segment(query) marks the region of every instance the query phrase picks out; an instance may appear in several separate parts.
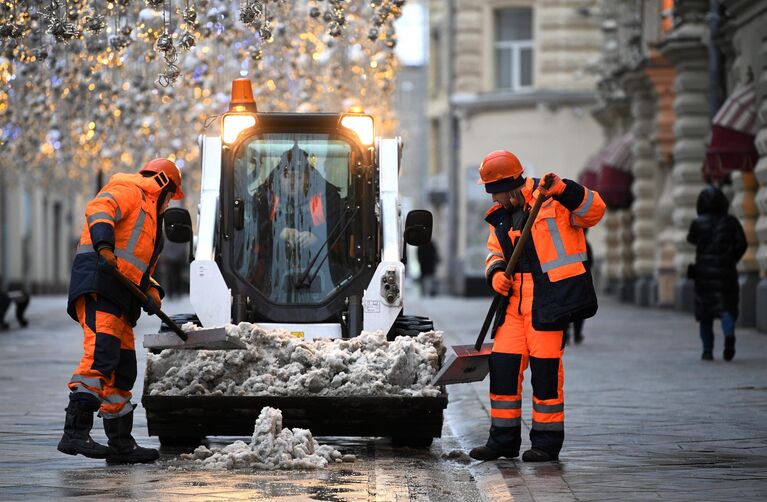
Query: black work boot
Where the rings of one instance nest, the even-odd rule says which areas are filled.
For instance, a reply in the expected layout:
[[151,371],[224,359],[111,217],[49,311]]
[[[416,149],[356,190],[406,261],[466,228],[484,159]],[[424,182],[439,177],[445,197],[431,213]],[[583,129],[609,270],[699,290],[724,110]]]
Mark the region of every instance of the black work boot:
[[158,450],[149,448],[144,448],[137,445],[131,434],[133,423],[133,411],[122,416],[112,419],[104,419],[104,429],[108,439],[109,453],[106,457],[106,461],[111,464],[132,463],[149,463],[153,462],[159,458],[159,454]]
[[539,462],[558,461],[558,455],[554,455],[538,448],[532,447],[531,449],[524,452],[522,458],[523,461],[528,462]]
[[708,350],[704,350],[701,357],[702,360],[712,361],[713,359],[713,355],[712,351]]
[[91,401],[71,400],[66,410],[64,433],[57,447],[60,452],[71,455],[80,454],[90,458],[106,458],[110,451],[108,447],[95,442],[89,435],[93,425],[93,415],[100,405],[96,398]]
[[731,361],[735,354],[735,335],[731,336],[725,337],[725,342],[724,346],[723,357],[725,361]]
[[486,446],[481,446],[472,449],[469,454],[470,457],[476,460],[486,461],[489,460],[495,460],[501,457],[514,458],[519,456],[519,450],[514,451],[512,450],[499,450]]

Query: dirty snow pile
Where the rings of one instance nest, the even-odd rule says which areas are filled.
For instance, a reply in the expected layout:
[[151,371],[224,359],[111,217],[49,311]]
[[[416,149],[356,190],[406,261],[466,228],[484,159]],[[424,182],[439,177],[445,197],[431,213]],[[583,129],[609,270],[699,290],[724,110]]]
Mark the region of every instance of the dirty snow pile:
[[[300,339],[281,329],[267,330],[256,324],[242,322],[238,325],[229,325],[225,328],[229,334],[238,337],[248,345],[246,350],[165,350],[156,355],[148,354],[147,369],[150,395],[222,395],[235,396],[258,395],[301,396],[388,396],[434,397],[440,394],[440,389],[429,384],[439,367],[440,358],[445,351],[441,332],[426,332],[414,337],[400,337],[389,343],[382,332],[363,332],[357,337],[349,339],[318,339],[310,341]],[[188,331],[197,329],[191,322],[182,327]]]
[[297,428],[282,428],[282,410],[264,407],[255,423],[254,433],[249,444],[239,440],[223,448],[208,448],[200,445],[193,453],[180,455],[181,461],[191,461],[192,465],[181,464],[180,468],[189,467],[200,468],[208,470],[247,468],[270,470],[279,469],[311,469],[324,468],[330,462],[354,461],[354,455],[343,455],[329,445],[319,445],[309,430]]

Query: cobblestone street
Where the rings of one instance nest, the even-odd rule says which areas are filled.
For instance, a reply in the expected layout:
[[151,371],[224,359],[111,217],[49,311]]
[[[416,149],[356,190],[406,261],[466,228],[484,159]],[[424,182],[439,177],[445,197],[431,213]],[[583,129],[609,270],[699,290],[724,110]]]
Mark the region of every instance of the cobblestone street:
[[[60,436],[67,394],[65,384],[81,350],[78,326],[66,317],[63,297],[34,297],[29,311],[30,329],[0,332],[0,398],[5,405],[0,412],[0,497],[4,500],[48,500],[72,497],[100,500],[108,497],[160,500],[258,499],[263,500],[694,500],[763,500],[767,494],[767,424],[762,420],[767,410],[767,337],[750,330],[738,330],[737,355],[732,363],[721,361],[722,337],[718,337],[714,363],[701,361],[697,327],[690,316],[668,311],[638,309],[604,298],[597,318],[586,321],[584,344],[566,348],[566,439],[560,463],[533,465],[516,460],[468,463],[447,458],[453,450],[467,450],[485,441],[489,421],[487,383],[452,386],[443,434],[428,451],[392,448],[386,439],[323,438],[319,441],[358,455],[357,463],[333,465],[322,471],[198,473],[168,470],[168,464],[179,452],[163,451],[162,463],[154,466],[108,467],[102,461],[62,455],[54,449]],[[488,305],[487,299],[442,298],[410,301],[407,312],[433,316],[439,329],[445,330],[448,344],[471,343]],[[147,438],[143,409],[137,409],[136,437],[141,444],[158,447],[157,438]],[[142,318],[136,333],[155,331],[157,320]],[[526,382],[523,417],[529,427],[530,389]],[[186,302],[166,302],[169,313],[182,312]],[[139,347],[139,383],[143,372],[145,351]],[[93,437],[103,441],[103,431],[97,419]],[[231,440],[217,437],[214,444],[223,444]],[[523,448],[530,444],[523,432]]]

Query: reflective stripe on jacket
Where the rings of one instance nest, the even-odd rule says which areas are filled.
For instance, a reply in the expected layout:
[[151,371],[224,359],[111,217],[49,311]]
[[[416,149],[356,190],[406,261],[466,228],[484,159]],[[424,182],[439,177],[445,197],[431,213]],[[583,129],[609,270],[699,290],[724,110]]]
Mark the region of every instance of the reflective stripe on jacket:
[[121,307],[134,323],[140,313],[133,298],[111,275],[99,269],[97,250],[103,247],[112,248],[117,258],[118,267],[121,273],[144,290],[149,286],[163,242],[158,212],[162,189],[153,178],[146,178],[139,174],[117,174],[111,178],[95,198],[87,204],[85,214],[86,220],[73,263],[69,294],[69,314],[75,318],[72,305],[78,297],[88,293],[97,293],[105,296]]
[[[539,330],[560,329],[570,321],[591,316],[596,312],[596,300],[590,272],[586,265],[588,257],[583,228],[592,226],[599,222],[605,212],[605,204],[598,193],[588,189],[571,180],[565,180],[566,188],[563,193],[543,203],[532,228],[532,238],[523,251],[522,258],[515,269],[514,273],[527,272],[532,273],[535,285],[533,315],[534,328]],[[528,215],[519,211],[511,213],[498,204],[487,211],[486,220],[490,225],[490,234],[487,242],[489,253],[486,259],[486,276],[490,281],[495,271],[504,270]],[[539,180],[529,178],[521,189],[528,206],[533,205],[538,195],[536,188]]]

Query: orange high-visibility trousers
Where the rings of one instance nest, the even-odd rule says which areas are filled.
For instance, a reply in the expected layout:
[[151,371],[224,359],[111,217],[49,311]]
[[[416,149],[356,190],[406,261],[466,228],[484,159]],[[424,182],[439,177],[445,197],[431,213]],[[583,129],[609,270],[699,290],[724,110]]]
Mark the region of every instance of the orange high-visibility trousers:
[[563,392],[564,376],[562,363],[563,347],[563,331],[538,331],[532,328],[532,310],[534,287],[532,275],[528,273],[516,273],[513,277],[512,293],[503,323],[496,332],[490,363],[491,431],[488,446],[504,450],[519,448],[521,425],[522,384],[524,371],[529,365],[531,370],[531,383],[533,388],[531,441],[533,446],[554,454],[559,454],[564,437],[564,396]]
[[116,418],[130,412],[133,408],[130,400],[132,396],[131,391],[136,380],[137,372],[133,330],[126,317],[117,306],[105,298],[92,294],[80,296],[76,301],[76,312],[84,334],[83,348],[84,354],[68,385],[71,392],[76,393],[83,392],[94,396],[101,401],[100,412],[103,418]]

